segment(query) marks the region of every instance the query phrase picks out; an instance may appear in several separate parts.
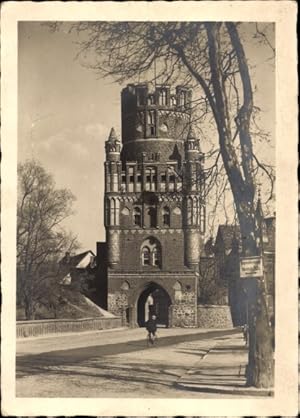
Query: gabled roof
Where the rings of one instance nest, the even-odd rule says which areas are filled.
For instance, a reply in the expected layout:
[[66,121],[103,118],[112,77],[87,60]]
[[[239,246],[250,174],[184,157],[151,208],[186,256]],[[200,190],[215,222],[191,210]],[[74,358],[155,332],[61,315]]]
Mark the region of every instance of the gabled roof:
[[60,264],[62,264],[66,265],[70,268],[84,268],[84,266],[80,266],[80,264],[84,259],[87,255],[89,255],[95,257],[95,254],[90,250],[89,250],[82,253],[72,256],[68,256],[67,254],[60,260]]

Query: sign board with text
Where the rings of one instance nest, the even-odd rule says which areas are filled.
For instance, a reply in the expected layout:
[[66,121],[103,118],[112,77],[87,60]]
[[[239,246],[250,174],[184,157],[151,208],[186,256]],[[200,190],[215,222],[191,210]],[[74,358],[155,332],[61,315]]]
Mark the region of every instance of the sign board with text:
[[262,257],[243,257],[241,258],[240,259],[240,277],[243,278],[258,277],[262,277],[263,275],[263,268]]

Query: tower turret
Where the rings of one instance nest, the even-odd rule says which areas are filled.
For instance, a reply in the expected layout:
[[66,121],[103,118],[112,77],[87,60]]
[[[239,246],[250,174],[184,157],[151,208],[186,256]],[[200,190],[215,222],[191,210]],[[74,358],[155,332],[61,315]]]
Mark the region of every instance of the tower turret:
[[200,153],[199,140],[196,136],[192,126],[190,126],[188,136],[185,145],[184,181],[185,197],[185,260],[187,265],[191,268],[198,269],[201,250],[201,234],[203,226],[203,215],[204,207],[202,199],[202,193],[203,175],[202,162],[203,158],[201,153]]
[[120,210],[120,205],[119,194],[121,182],[121,162],[120,160],[121,144],[113,127],[111,130],[108,139],[105,143],[106,156],[105,167],[105,225],[107,234],[108,258],[108,265],[112,268],[119,262],[120,250],[119,246]]
[[121,145],[120,140],[119,140],[113,127],[112,127],[107,141],[105,142],[106,158],[107,161],[119,161],[120,159]]

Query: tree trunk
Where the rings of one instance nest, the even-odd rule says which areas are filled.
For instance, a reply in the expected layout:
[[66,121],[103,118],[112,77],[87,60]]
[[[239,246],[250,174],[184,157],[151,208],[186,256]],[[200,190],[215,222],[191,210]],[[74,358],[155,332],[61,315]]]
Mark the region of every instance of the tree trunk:
[[31,300],[30,299],[26,299],[28,300],[25,300],[25,312],[26,320],[34,320],[35,318],[35,309],[33,304]]
[[[232,191],[239,221],[240,227],[243,256],[256,256],[260,255],[259,241],[261,236],[257,226],[254,208],[253,154],[250,130],[250,121],[253,105],[251,82],[245,55],[235,24],[231,23],[226,24],[237,57],[243,90],[243,104],[236,119],[240,142],[242,158],[242,172],[233,143],[229,120],[228,103],[220,59],[220,35],[219,31],[220,25],[215,23],[206,23],[212,82],[215,100],[215,114],[219,137],[220,149],[224,165]],[[271,334],[263,283],[259,280],[253,278],[246,281],[245,288],[248,300],[249,342],[249,358],[247,370],[247,385],[258,387],[273,387],[273,358]]]
[[[270,324],[266,299],[265,288],[262,277],[258,279],[254,278],[246,279],[244,286],[246,293],[248,309],[249,341],[249,353],[246,377],[248,386],[254,386],[260,388],[268,388],[273,386],[274,382],[274,367],[272,341],[272,332]],[[244,213],[240,210],[238,213],[240,221],[240,225],[244,256],[254,256],[261,255],[256,243],[257,236],[259,240],[259,233],[256,229],[254,213]]]

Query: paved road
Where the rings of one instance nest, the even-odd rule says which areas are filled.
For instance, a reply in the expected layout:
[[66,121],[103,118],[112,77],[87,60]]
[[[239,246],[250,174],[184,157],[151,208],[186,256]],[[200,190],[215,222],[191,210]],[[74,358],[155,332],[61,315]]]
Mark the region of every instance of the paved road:
[[159,341],[155,347],[148,347],[146,340],[146,333],[144,329],[120,329],[122,330],[105,331],[41,338],[18,340],[17,345],[17,377],[16,386],[17,396],[24,397],[177,397],[195,398],[219,396],[180,390],[174,386],[183,374],[198,368],[202,358],[219,340],[237,331],[230,330],[168,329],[159,329]]

